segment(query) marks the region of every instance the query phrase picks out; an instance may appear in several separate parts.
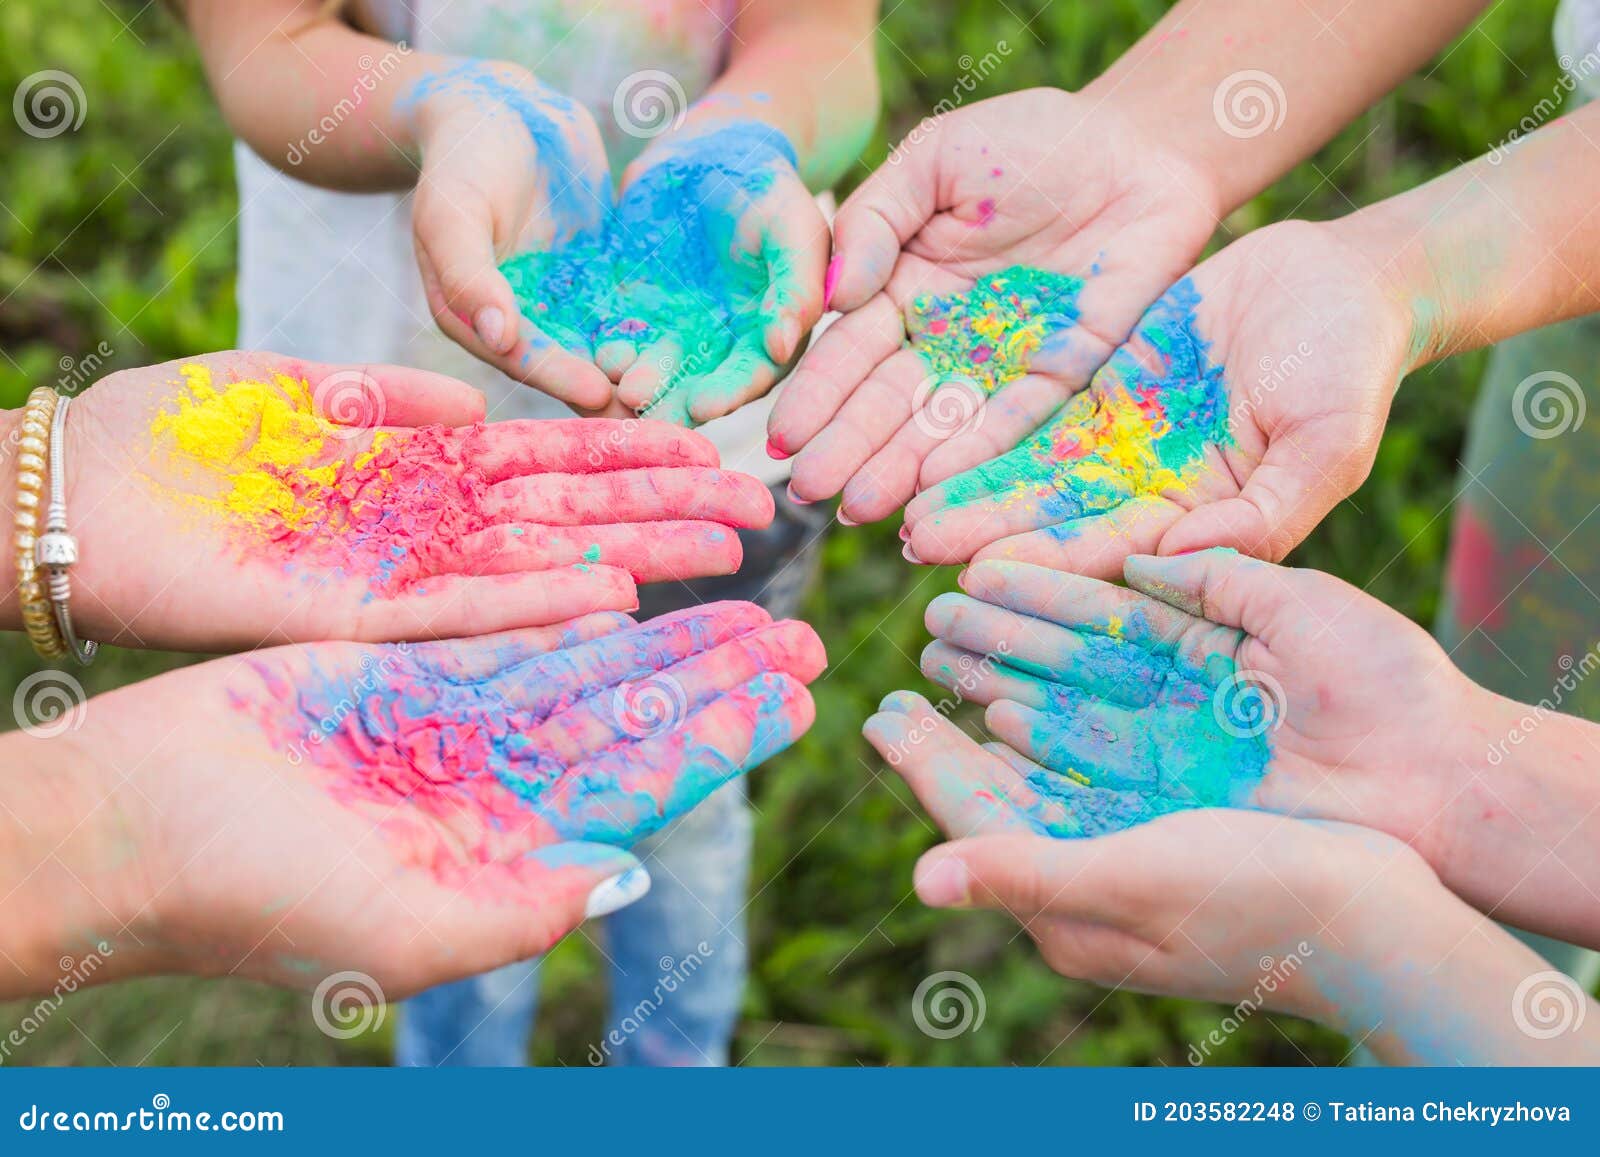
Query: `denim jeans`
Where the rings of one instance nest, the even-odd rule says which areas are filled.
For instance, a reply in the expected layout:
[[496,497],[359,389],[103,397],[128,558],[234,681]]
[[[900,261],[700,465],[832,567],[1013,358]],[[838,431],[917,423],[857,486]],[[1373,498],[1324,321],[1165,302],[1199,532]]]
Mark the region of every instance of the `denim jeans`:
[[[611,1010],[606,1029],[586,1054],[590,1064],[712,1066],[727,1064],[746,974],[745,914],[753,823],[742,778],[725,786],[694,810],[634,847],[653,879],[650,891],[639,901],[605,919],[600,947],[609,965]],[[512,1066],[526,1064],[538,997],[538,961],[526,961],[424,992],[407,1003],[398,1018],[395,1062],[408,1066]],[[777,515],[767,531],[741,532],[745,561],[738,575],[642,588],[641,619],[710,600],[745,599],[759,603],[776,618],[794,617],[817,566],[821,537],[829,523],[829,508],[799,507],[774,487]]]

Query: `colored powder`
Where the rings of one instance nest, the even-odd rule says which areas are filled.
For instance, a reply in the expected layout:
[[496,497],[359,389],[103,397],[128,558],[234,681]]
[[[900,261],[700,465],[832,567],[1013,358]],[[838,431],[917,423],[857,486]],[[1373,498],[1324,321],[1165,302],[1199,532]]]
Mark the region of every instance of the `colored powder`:
[[1186,489],[1198,474],[1208,447],[1231,445],[1228,398],[1222,368],[1211,364],[1194,313],[1202,298],[1188,278],[1170,289],[1142,318],[1136,335],[1156,365],[1146,366],[1127,344],[1117,350],[1096,376],[1090,389],[1073,397],[1051,422],[1012,451],[944,484],[943,493],[951,506],[999,496],[1006,505],[1025,503],[1046,515],[1056,535],[1072,536],[1071,520],[1110,511],[1128,500]]
[[1050,336],[1074,327],[1078,318],[1077,299],[1083,285],[1082,279],[1016,265],[998,273],[982,276],[967,294],[924,295],[912,300],[909,313],[910,345],[939,379],[968,381],[987,395],[1026,374],[1032,361]]
[[465,539],[490,524],[482,509],[486,486],[475,471],[464,467],[460,433],[430,426],[403,434],[377,433],[370,449],[339,456],[351,431],[318,415],[309,382],[285,375],[215,384],[208,366],[194,364],[181,367],[183,392],[151,421],[150,434],[154,447],[168,451],[179,471],[196,480],[201,492],[182,496],[217,516],[233,530],[242,554],[280,564],[286,561],[316,572],[335,570],[367,578],[374,594],[406,590],[430,572],[461,570],[459,556]]
[[[522,848],[579,840],[628,847],[692,808],[728,779],[778,753],[796,738],[785,712],[781,676],[767,674],[724,696],[752,723],[749,755],[731,756],[682,725],[701,704],[690,700],[662,669],[721,642],[717,615],[677,616],[554,651],[526,656],[510,641],[490,674],[464,670],[452,648],[397,645],[367,649],[358,670],[324,670],[310,651],[311,668],[292,682],[275,661],[253,660],[263,691],[232,694],[233,706],[253,718],[292,764],[308,763],[327,772],[326,787],[336,800],[357,811],[381,817],[385,833],[403,848],[403,857],[450,883],[473,883],[479,867],[505,859],[507,842]],[[629,734],[595,747],[578,763],[535,734],[548,721],[566,743],[595,729],[626,730],[615,718],[621,684],[649,688],[652,678],[677,691],[675,709],[658,734]]]
[[737,237],[742,216],[769,191],[779,166],[794,167],[795,152],[781,133],[765,124],[740,122],[673,145],[657,145],[663,157],[642,171],[600,222],[551,250],[519,255],[500,265],[526,316],[554,341],[578,355],[591,358],[607,342],[624,341],[642,351],[663,338],[677,348],[663,367],[662,386],[651,406],[675,388],[732,394],[745,385],[749,370],[723,383],[710,374],[734,353],[764,358],[764,333],[773,316],[761,306],[771,286],[792,279],[791,255],[769,246],[759,256],[745,252]]

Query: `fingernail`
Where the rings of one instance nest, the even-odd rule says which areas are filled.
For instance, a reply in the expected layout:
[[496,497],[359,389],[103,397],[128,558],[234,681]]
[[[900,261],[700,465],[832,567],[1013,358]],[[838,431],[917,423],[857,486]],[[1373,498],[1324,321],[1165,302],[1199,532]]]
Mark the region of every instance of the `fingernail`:
[[902,542],[910,542],[911,533],[908,527],[902,524],[898,531],[898,535]]
[[804,499],[797,495],[793,487],[792,481],[786,487],[787,495],[791,502],[801,506],[808,506],[814,504],[811,500]]
[[830,308],[840,272],[842,260],[842,254],[836,252],[831,258],[825,274],[824,295],[823,305],[825,310]]
[[963,591],[967,591],[968,571],[969,568],[964,567],[956,576],[956,583],[959,589]]
[[859,523],[849,517],[841,506],[836,512],[836,519],[842,526],[853,527],[860,525]]
[[920,565],[924,565],[923,562],[913,549],[908,540],[903,546],[902,551],[903,557],[908,561],[914,564]]
[[499,351],[505,330],[505,320],[501,310],[492,306],[487,306],[480,309],[475,316],[474,328],[481,340],[492,350]]
[[967,905],[970,888],[970,874],[963,860],[958,855],[936,851],[923,856],[914,869],[914,885],[919,898],[929,907],[958,907]]
[[914,693],[902,690],[895,690],[885,695],[878,706],[878,712],[886,713],[908,714],[917,701]]
[[774,460],[781,461],[786,460],[793,455],[783,450],[779,445],[775,437],[769,437],[766,446],[766,451],[769,457]]
[[604,880],[589,893],[585,909],[585,918],[595,918],[613,913],[637,901],[649,891],[652,880],[644,867],[638,866]]

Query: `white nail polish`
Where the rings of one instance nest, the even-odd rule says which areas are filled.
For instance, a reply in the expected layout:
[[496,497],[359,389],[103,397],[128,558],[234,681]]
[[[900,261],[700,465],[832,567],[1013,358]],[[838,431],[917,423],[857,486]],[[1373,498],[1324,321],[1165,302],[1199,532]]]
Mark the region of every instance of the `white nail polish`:
[[649,891],[651,884],[650,876],[642,866],[638,866],[602,881],[590,893],[586,901],[585,917],[590,919],[611,914],[637,901]]

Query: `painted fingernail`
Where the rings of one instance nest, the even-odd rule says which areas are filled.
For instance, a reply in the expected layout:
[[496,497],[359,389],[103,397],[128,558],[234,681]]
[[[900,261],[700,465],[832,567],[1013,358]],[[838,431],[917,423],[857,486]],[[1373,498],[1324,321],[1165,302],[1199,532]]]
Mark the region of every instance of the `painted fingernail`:
[[649,891],[652,880],[644,867],[638,866],[602,881],[588,895],[585,910],[585,918],[594,918],[608,915],[637,901]]
[[766,446],[766,451],[769,457],[774,460],[781,461],[786,460],[792,456],[792,455],[781,448],[775,437],[769,437]]
[[825,274],[824,293],[823,305],[825,310],[830,308],[840,272],[842,261],[842,254],[836,252],[831,258]]
[[903,546],[902,551],[903,557],[909,562],[919,565],[924,565],[923,562],[913,549],[908,540]]
[[836,512],[836,520],[842,525],[848,527],[856,527],[860,524],[848,516],[844,511],[842,505]]
[[805,499],[797,495],[793,487],[792,481],[786,486],[787,495],[791,502],[801,506],[808,506],[814,504],[812,500]]
[[479,338],[491,349],[498,351],[505,328],[505,319],[500,309],[492,306],[486,306],[478,310],[474,320],[474,328]]
[[936,850],[923,856],[914,869],[914,885],[919,898],[929,907],[959,907],[968,904],[971,878],[965,862],[957,855]]
[[911,533],[908,527],[902,524],[898,531],[898,535],[902,542],[910,542]]
[[963,591],[967,591],[968,572],[970,568],[965,567],[956,575],[956,585]]

